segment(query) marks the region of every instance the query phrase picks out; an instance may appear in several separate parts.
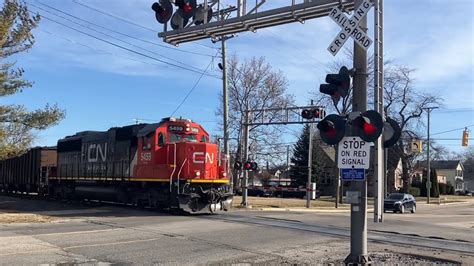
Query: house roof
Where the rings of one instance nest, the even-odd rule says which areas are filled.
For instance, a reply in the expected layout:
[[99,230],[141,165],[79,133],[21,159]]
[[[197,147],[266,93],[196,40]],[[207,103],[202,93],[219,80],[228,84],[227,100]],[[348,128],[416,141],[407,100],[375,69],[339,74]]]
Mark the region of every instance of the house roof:
[[[431,168],[438,169],[456,169],[460,163],[462,165],[461,161],[459,160],[439,160],[437,161],[431,161],[430,164]],[[426,168],[427,166],[427,161],[417,161],[415,168],[419,169],[420,168]]]

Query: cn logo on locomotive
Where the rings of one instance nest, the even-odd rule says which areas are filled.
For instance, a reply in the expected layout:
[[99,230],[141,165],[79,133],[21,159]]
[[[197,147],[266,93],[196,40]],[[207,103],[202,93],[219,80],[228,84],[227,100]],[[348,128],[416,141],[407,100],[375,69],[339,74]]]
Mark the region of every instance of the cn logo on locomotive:
[[198,164],[213,163],[214,161],[214,154],[212,153],[198,152],[194,152],[192,156],[193,162],[193,163]]
[[90,144],[88,148],[87,156],[88,162],[94,163],[99,161],[99,157],[104,162],[105,162],[107,158],[107,143],[104,143],[104,147],[102,148],[103,147],[99,144]]

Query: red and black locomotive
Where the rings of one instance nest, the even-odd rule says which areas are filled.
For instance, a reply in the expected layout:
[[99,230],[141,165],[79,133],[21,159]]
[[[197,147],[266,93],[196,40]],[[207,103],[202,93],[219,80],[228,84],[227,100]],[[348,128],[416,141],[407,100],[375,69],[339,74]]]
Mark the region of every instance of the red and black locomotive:
[[[11,162],[22,158],[19,157],[0,162],[0,188],[8,192],[37,192],[41,195],[65,199],[89,199],[118,202],[161,208],[180,209],[190,213],[201,212],[213,212],[229,209],[233,197],[229,190],[229,179],[226,158],[220,153],[218,145],[210,142],[209,134],[198,124],[186,119],[167,118],[156,124],[140,124],[110,129],[104,132],[94,131],[84,131],[57,141],[57,165],[49,165],[26,163],[23,167],[36,166],[30,172],[41,173],[35,178],[24,178],[26,171],[17,171],[10,166],[22,164]],[[25,179],[31,184],[23,184]]]

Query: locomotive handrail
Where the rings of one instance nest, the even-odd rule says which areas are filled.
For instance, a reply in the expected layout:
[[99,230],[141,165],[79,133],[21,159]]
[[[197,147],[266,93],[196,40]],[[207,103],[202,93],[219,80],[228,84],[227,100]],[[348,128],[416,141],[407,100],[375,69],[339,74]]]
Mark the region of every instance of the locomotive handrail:
[[[172,191],[172,184],[173,176],[175,172],[176,168],[176,152],[177,146],[176,148],[176,143],[172,143],[174,146],[174,159],[173,157],[174,162],[173,166],[173,170],[170,177],[170,194]],[[179,179],[178,182],[179,184]]]
[[180,194],[179,190],[180,186],[180,175],[183,167],[187,160],[187,158],[185,158],[178,172],[177,177],[178,182],[177,189],[177,194]]

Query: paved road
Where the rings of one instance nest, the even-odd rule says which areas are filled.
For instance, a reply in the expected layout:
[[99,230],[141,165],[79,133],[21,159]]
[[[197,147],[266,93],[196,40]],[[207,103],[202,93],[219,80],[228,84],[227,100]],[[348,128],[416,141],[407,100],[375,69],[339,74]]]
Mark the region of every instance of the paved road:
[[[348,215],[344,213],[315,213],[236,211],[220,215],[180,216],[124,207],[102,206],[82,206],[43,201],[32,201],[18,198],[0,197],[0,209],[13,209],[58,217],[53,223],[32,224],[0,224],[0,261],[5,264],[52,263],[132,263],[166,263],[185,264],[208,263],[214,264],[229,263],[310,263],[340,261],[349,253],[348,229]],[[468,251],[474,242],[472,225],[474,204],[464,204],[453,206],[420,206],[418,214],[412,215],[386,214],[386,223],[380,224],[369,223],[369,252],[374,253],[393,252],[417,254],[425,256],[435,256],[456,261],[474,261],[474,255]],[[420,246],[406,245],[411,242],[445,245],[446,250],[437,250]],[[423,237],[400,235],[386,232],[414,232]],[[438,235],[441,230],[446,240],[433,239],[426,236]],[[438,212],[447,214],[441,216]]]

